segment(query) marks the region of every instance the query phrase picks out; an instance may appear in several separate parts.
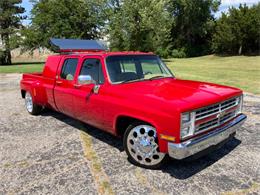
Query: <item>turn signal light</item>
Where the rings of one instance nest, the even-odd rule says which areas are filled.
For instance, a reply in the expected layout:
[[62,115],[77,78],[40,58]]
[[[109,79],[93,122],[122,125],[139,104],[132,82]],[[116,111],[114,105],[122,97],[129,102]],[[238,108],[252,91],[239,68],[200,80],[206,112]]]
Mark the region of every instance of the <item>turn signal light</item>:
[[175,141],[175,137],[166,135],[160,134],[160,138],[168,141],[173,142]]

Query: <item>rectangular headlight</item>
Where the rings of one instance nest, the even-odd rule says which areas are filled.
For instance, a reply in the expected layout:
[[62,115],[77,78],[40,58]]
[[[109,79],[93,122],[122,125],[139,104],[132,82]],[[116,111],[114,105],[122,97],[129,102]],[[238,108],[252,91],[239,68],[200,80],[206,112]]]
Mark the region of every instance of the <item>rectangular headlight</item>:
[[186,123],[190,121],[190,114],[188,111],[187,113],[183,113],[181,116],[181,121],[182,123]]
[[242,113],[243,101],[243,95],[242,95],[237,98],[238,104],[237,113],[235,114],[239,114]]
[[187,113],[182,113],[181,116],[181,128],[180,133],[181,139],[183,139],[193,135],[195,130],[195,112],[185,112]]

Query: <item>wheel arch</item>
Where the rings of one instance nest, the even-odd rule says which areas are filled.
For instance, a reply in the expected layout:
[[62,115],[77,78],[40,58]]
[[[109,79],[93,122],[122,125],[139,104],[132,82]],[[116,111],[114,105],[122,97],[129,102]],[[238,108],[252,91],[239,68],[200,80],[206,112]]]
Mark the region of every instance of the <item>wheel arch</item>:
[[155,124],[149,120],[143,119],[140,118],[127,115],[120,115],[116,118],[115,123],[115,125],[114,126],[116,135],[120,137],[123,137],[124,133],[129,125],[135,122],[140,122],[145,124],[150,125],[156,128]]
[[21,95],[23,99],[25,98],[26,90],[22,89],[21,90]]

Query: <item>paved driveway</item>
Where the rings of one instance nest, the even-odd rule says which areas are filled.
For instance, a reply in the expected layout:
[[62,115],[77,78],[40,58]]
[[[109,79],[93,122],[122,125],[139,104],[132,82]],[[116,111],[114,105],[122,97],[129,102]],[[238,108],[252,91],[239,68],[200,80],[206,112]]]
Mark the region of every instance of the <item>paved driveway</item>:
[[121,141],[108,134],[63,115],[52,111],[46,111],[38,116],[30,116],[24,108],[24,103],[20,96],[19,83],[21,75],[17,74],[0,74],[0,194],[114,194],[208,194],[260,194],[260,97],[249,95],[245,96],[245,109],[248,119],[242,128],[238,130],[237,136],[218,150],[213,152],[208,155],[192,162],[176,161],[172,160],[160,170],[147,170],[136,167],[129,163],[123,150]]

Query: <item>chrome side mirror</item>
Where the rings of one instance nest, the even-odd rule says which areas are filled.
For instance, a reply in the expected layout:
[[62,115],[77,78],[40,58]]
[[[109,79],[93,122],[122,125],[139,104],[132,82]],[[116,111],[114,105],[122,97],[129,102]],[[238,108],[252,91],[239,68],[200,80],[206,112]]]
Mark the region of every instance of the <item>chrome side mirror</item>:
[[90,84],[95,84],[95,82],[90,75],[79,75],[78,78],[78,84],[83,84],[81,85]]

